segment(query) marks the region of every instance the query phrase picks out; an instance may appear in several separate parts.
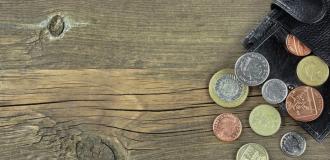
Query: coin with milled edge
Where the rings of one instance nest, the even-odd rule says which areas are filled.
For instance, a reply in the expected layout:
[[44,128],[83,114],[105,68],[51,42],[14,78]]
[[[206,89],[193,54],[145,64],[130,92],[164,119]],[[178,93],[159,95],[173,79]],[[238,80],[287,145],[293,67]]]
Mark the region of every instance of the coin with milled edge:
[[286,47],[291,54],[298,56],[306,56],[310,54],[311,54],[311,49],[309,48],[299,40],[296,36],[289,34],[286,39]]
[[268,103],[273,104],[278,104],[282,102],[286,99],[288,93],[288,89],[286,85],[282,80],[276,79],[271,79],[264,83],[264,84],[262,88],[262,95],[263,97]]
[[301,136],[301,135],[296,132],[289,132],[285,134],[281,137],[280,147],[282,151],[282,152],[289,156],[294,157],[298,157],[302,155],[305,151],[306,147],[306,142],[305,138]]
[[239,81],[236,77],[233,69],[223,69],[216,73],[211,79],[209,85],[209,93],[211,98],[219,105],[223,107],[230,108],[236,107],[242,104],[246,99],[248,95],[249,90],[248,86]]
[[230,142],[235,140],[239,138],[241,134],[242,130],[242,125],[240,119],[236,116],[230,113],[223,113],[216,118],[213,123],[213,131],[217,138],[223,141]]
[[289,93],[286,100],[286,109],[289,115],[294,119],[298,121],[305,122],[309,122],[314,120],[318,118],[321,114],[323,110],[324,106],[324,101],[322,96],[319,91],[311,87],[307,86],[301,86],[297,88],[296,88]]
[[243,145],[238,151],[236,156],[236,160],[269,160],[269,156],[266,149],[262,146],[258,144],[254,143],[250,143]]
[[238,59],[235,65],[235,73],[238,79],[248,86],[257,86],[261,84],[268,78],[270,70],[270,68],[269,64],[267,60],[264,56],[259,53],[254,52],[250,52],[245,54]]
[[281,117],[278,111],[273,107],[269,105],[263,104],[254,108],[251,112],[249,116],[249,123],[251,127],[252,130],[259,135],[264,136],[270,136],[274,134],[280,129],[281,121]]
[[329,74],[329,68],[327,64],[320,58],[316,56],[309,56],[304,58],[299,62],[299,63],[297,67],[297,75],[300,81],[301,81],[305,84],[311,86],[319,86],[323,84],[328,80]]

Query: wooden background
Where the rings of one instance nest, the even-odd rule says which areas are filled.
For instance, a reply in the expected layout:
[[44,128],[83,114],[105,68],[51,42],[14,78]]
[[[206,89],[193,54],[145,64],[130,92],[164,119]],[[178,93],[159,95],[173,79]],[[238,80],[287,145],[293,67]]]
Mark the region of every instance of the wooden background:
[[[271,0],[78,0],[58,0],[54,1],[36,0],[0,0],[0,160],[50,159],[113,160],[230,160],[235,159],[236,152],[241,145],[250,142],[260,143],[266,147],[272,160],[283,160],[290,159],[282,154],[279,148],[280,137],[287,131],[295,130],[303,134],[308,143],[307,150],[304,156],[297,159],[308,160],[324,160],[329,158],[330,142],[327,138],[323,144],[318,144],[289,118],[284,116],[281,129],[276,135],[269,137],[261,137],[252,132],[248,124],[248,116],[253,107],[264,102],[258,89],[253,88],[246,103],[236,109],[230,110],[219,107],[208,96],[208,83],[211,76],[217,71],[223,68],[232,68],[236,60],[244,51],[240,41],[261,19],[268,11]],[[232,112],[238,115],[242,120],[244,128],[241,139],[233,143],[223,143],[216,139],[212,132],[212,122],[217,115],[224,112]],[[52,37],[47,28],[49,21],[54,15],[62,15],[65,25],[64,33],[57,37]]]

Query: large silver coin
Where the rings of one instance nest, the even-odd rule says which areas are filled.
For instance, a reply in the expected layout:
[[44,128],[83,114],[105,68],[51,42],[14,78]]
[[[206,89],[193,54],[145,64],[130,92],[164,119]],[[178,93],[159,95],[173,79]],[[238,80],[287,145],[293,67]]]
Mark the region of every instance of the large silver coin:
[[271,79],[264,83],[264,84],[262,88],[262,95],[263,97],[268,103],[273,104],[278,104],[282,102],[286,99],[288,93],[288,89],[286,85],[282,80],[276,79]]
[[268,78],[270,70],[270,68],[269,64],[267,60],[264,56],[259,53],[254,52],[250,52],[245,54],[238,59],[235,65],[235,73],[238,79],[245,84],[249,86],[257,86],[261,84]]
[[289,156],[296,157],[300,156],[305,152],[306,146],[306,140],[299,134],[295,132],[289,132],[284,135],[283,136],[280,143],[281,150],[287,155]]

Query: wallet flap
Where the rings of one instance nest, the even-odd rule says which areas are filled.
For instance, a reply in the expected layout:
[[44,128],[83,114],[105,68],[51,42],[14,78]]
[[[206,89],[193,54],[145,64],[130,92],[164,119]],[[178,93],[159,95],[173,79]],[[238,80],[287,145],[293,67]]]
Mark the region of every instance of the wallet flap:
[[299,21],[303,23],[307,23],[310,24],[315,23],[323,19],[327,11],[327,4],[326,0],[273,0],[272,5],[272,9],[278,7],[282,9],[290,15]]

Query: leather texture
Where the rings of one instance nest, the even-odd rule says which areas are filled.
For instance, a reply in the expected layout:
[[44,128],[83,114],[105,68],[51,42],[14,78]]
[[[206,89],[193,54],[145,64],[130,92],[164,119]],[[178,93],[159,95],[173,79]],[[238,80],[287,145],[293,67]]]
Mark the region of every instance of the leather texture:
[[[327,64],[330,65],[330,22],[329,1],[321,0],[274,0],[269,14],[262,20],[261,24],[254,29],[251,33],[247,35],[243,42],[244,47],[249,51],[254,51],[263,54],[269,62],[271,70],[269,78],[277,78],[283,80],[289,88],[294,88],[303,85],[299,80],[296,74],[296,66],[302,58],[293,55],[288,52],[285,45],[286,36],[290,33],[296,36],[306,45],[311,48],[314,54],[324,59]],[[299,123],[303,128],[319,142],[321,142],[330,132],[330,78],[324,85],[317,87],[325,101],[325,107],[320,117],[313,122],[305,123]],[[286,114],[285,104],[283,102],[280,106],[281,113]]]
[[272,6],[272,8],[277,7],[278,7],[282,9],[290,15],[299,21],[304,23],[308,23],[310,24],[315,23],[321,20],[322,20],[325,15],[327,10],[326,5],[327,2],[324,0],[273,0]]
[[[301,22],[294,17],[290,16],[290,14],[283,14],[282,18],[277,18],[276,21],[282,25],[282,26],[293,34],[297,37],[310,48],[312,49],[314,54],[322,58],[329,64],[330,64],[330,13],[330,7],[329,2],[325,2],[322,0],[299,0],[302,1],[310,1],[314,2],[318,4],[323,4],[323,7],[312,7],[308,10],[305,12],[310,11],[311,13],[313,8],[314,9],[326,8],[326,11],[319,11],[319,13],[323,13],[324,12],[325,14],[322,19],[321,19],[314,23],[310,24],[305,23]],[[287,1],[285,0],[276,0],[279,1]],[[307,5],[307,3],[300,3]],[[279,10],[282,11],[287,12],[289,11]],[[299,6],[298,6],[294,8],[299,8]],[[309,8],[307,7],[301,7],[304,8]],[[319,2],[322,1],[323,3]]]

